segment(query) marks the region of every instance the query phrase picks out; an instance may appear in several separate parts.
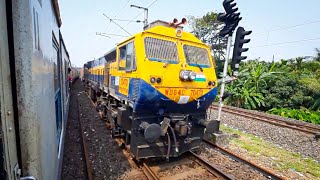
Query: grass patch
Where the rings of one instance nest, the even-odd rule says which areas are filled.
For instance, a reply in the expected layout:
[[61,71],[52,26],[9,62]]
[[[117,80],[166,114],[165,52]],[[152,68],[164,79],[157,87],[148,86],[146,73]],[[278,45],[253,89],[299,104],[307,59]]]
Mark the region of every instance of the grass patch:
[[221,125],[221,130],[228,133],[235,134],[239,136],[239,138],[230,138],[230,144],[247,150],[249,155],[257,157],[260,156],[264,156],[268,159],[272,159],[273,163],[273,168],[282,171],[292,169],[299,172],[306,173],[310,174],[316,177],[320,177],[320,163],[308,157],[303,157],[301,154],[292,152],[278,147],[262,139],[251,134],[249,134]]

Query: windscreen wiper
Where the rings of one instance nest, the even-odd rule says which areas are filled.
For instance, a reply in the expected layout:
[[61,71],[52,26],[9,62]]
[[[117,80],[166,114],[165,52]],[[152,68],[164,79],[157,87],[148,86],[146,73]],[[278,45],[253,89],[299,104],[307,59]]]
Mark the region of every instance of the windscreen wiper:
[[202,72],[203,72],[203,68],[197,63],[196,62],[197,68],[198,66],[201,71]]

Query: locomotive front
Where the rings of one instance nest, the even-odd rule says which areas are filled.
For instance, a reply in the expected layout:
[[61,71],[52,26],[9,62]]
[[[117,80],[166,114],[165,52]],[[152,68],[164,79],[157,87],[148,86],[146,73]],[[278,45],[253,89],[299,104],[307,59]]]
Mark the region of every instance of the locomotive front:
[[[109,102],[108,115],[109,119],[113,122],[113,133],[118,134],[125,137],[125,142],[133,155],[138,159],[152,157],[175,157],[192,149],[198,148],[204,135],[206,111],[215,99],[217,92],[217,80],[213,60],[208,47],[193,35],[187,32],[183,32],[180,27],[169,27],[158,25],[152,27],[151,23],[151,28],[140,33],[122,44],[117,45],[118,57],[116,62],[110,64],[110,96],[117,97]],[[122,66],[126,73],[120,71]],[[112,110],[113,105],[117,108]]]

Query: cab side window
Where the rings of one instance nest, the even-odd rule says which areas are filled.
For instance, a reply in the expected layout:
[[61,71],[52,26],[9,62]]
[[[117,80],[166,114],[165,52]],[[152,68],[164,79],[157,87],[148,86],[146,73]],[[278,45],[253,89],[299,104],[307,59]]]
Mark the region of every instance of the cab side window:
[[119,48],[120,54],[118,68],[119,66],[119,70],[123,71],[126,70],[126,66],[125,68],[126,62],[126,46],[126,45]]
[[124,71],[130,72],[134,70],[136,70],[135,52],[134,49],[134,42],[131,42],[119,48],[119,58],[118,69]]

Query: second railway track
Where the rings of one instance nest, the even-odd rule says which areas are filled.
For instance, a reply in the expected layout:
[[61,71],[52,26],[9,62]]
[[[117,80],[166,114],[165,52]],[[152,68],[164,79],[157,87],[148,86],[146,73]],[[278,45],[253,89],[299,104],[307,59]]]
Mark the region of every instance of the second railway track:
[[210,141],[206,139],[203,139],[203,142],[207,144],[214,149],[215,149],[225,155],[230,157],[231,159],[235,159],[234,160],[247,165],[249,166],[256,171],[262,174],[266,177],[271,179],[280,180],[284,179],[283,177],[279,176],[273,172],[263,167],[262,167],[255,163],[247,160],[244,158],[238,155],[227,149],[216,145]]
[[[288,128],[302,132],[314,135],[316,139],[317,138],[320,138],[320,127],[315,126],[307,124],[301,124],[299,123],[282,120],[281,119],[266,115],[250,112],[246,110],[242,110],[238,108],[237,109],[228,107],[229,106],[224,106],[222,110],[224,112],[233,114],[252,119],[264,122],[278,126]],[[217,109],[219,107],[215,105],[214,105],[210,107],[213,109]]]

